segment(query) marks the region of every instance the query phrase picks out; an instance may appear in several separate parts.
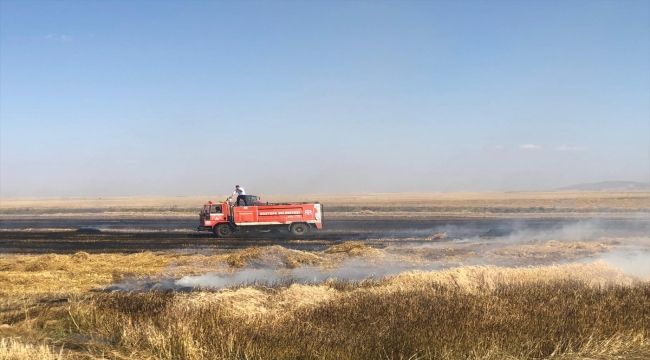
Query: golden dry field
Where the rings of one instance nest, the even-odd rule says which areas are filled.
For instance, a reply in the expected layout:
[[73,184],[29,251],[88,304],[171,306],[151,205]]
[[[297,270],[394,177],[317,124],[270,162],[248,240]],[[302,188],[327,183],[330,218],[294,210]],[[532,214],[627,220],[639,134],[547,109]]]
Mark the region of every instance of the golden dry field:
[[[262,196],[262,201],[275,202],[318,201],[323,204],[328,216],[344,218],[395,217],[576,217],[636,217],[650,215],[650,192],[556,192],[504,192],[470,193],[423,193],[343,195]],[[0,217],[20,217],[24,215],[50,217],[94,216],[99,217],[139,217],[160,216],[193,217],[207,201],[223,201],[228,195],[208,195],[189,197],[141,197],[66,199],[53,198],[39,199],[0,199]]]
[[380,248],[353,241],[339,243],[317,251],[298,251],[279,246],[266,246],[219,252],[193,251],[146,252],[130,254],[0,255],[0,359],[442,359],[520,359],[543,358],[576,359],[645,359],[650,353],[650,238],[642,237],[541,241],[531,237],[465,241],[453,241],[440,234],[431,236],[429,242],[414,244],[391,243]]

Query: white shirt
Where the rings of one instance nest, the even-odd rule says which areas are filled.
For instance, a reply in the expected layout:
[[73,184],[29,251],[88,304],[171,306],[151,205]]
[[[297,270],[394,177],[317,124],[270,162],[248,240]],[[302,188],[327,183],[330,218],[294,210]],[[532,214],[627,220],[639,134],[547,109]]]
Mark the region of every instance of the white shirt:
[[243,187],[239,187],[239,188],[234,191],[236,192],[233,192],[233,195],[246,195],[245,192],[244,188]]

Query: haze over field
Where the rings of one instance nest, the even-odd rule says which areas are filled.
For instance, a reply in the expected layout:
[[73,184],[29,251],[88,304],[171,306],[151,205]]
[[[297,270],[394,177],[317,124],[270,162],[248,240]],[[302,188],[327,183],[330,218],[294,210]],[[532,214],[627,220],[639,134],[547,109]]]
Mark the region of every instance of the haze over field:
[[646,191],[650,190],[650,183],[637,182],[615,181],[604,181],[606,182],[577,184],[560,188],[555,190],[562,191]]
[[646,1],[332,2],[114,2],[20,1],[2,0],[0,14],[0,197],[87,197],[222,194],[239,184],[255,194],[550,190],[575,184],[620,180],[648,183],[650,176],[650,3]]

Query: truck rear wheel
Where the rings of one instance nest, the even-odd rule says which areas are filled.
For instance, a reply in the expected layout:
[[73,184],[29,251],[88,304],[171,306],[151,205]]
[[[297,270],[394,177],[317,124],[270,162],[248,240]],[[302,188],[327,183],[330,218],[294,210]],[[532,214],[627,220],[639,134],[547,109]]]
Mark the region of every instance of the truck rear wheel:
[[301,223],[295,223],[290,226],[290,230],[293,235],[298,236],[302,236],[306,235],[309,230],[309,226],[307,224]]
[[219,237],[223,238],[228,237],[232,234],[232,230],[229,225],[225,224],[216,225],[213,229],[214,234]]

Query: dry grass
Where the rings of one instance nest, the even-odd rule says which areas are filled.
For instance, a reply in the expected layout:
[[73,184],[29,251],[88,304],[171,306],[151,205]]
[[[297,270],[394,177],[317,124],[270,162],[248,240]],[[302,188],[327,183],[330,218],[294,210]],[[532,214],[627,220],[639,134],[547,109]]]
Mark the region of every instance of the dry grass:
[[430,236],[426,238],[426,240],[430,240],[434,241],[447,239],[447,234],[445,233],[437,233],[435,234]]
[[650,283],[639,284],[603,264],[546,267],[537,269],[506,269],[490,267],[471,267],[438,272],[411,272],[379,281],[370,281],[349,285],[333,282],[317,286],[293,285],[286,287],[253,289],[249,288],[213,293],[184,294],[155,292],[142,294],[104,294],[74,306],[72,312],[82,333],[121,347],[125,353],[139,351],[161,359],[202,359],[207,353],[216,358],[333,359],[407,358],[446,359],[469,358],[495,359],[510,358],[540,358],[564,354],[612,356],[631,350],[648,353]]
[[4,338],[0,340],[0,359],[5,360],[24,360],[28,359],[51,360],[56,360],[63,359],[63,347],[57,353],[51,346],[40,344],[38,345],[26,344],[15,338]]
[[374,248],[367,246],[362,242],[350,241],[351,242],[346,242],[336,245],[330,247],[324,251],[327,254],[331,254],[344,253],[350,256],[382,256],[383,252]]
[[474,243],[434,243],[416,247],[390,246],[382,250],[367,245],[362,242],[352,241],[333,245],[320,252],[308,252],[289,249],[279,246],[252,247],[227,253],[203,254],[180,252],[146,252],[131,254],[91,254],[80,252],[70,255],[49,254],[43,255],[0,255],[0,300],[18,297],[34,297],[56,294],[82,294],[88,291],[133,278],[153,277],[158,278],[177,278],[189,275],[201,275],[209,272],[223,274],[230,274],[242,268],[294,269],[303,266],[318,266],[324,269],[331,269],[352,258],[362,259],[369,264],[425,266],[435,264],[445,264],[474,263],[478,261],[507,264],[516,259],[516,265],[534,264],[541,265],[574,260],[584,257],[598,255],[615,249],[635,246],[650,250],[650,238],[603,238],[593,241],[531,241],[514,244],[495,241]]
[[180,253],[37,255],[0,255],[0,359],[97,359],[101,358],[188,359],[339,359],[383,358],[388,359],[447,359],[610,358],[647,358],[650,354],[650,282],[627,275],[605,263],[553,265],[530,268],[508,268],[492,266],[465,266],[439,271],[409,271],[380,279],[359,281],[328,280],[318,284],[274,283],[197,292],[96,293],[88,291],[133,278],[177,278],[208,273],[230,274],[244,268],[289,269],[311,266],[327,271],[351,259],[363,259],[363,263],[382,268],[407,263],[422,265],[469,262],[473,259],[492,259],[501,264],[516,259],[522,263],[549,264],[561,259],[570,260],[632,246],[648,249],[650,238],[614,239],[605,238],[594,241],[559,242],[552,241],[511,244],[476,243],[472,244],[430,243],[418,248],[399,249],[393,246],[378,250],[359,242],[336,244],[322,251],[310,253],[276,246],[250,248],[229,253],[211,255]]
[[[569,216],[607,214],[611,216],[630,215],[637,212],[650,213],[650,192],[489,192],[487,193],[453,193],[337,195],[271,196],[263,197],[263,201],[278,202],[307,201],[321,201],[330,216],[354,216],[359,217],[395,215],[442,216],[542,216],[550,214]],[[6,217],[28,214],[32,216],[158,216],[180,216],[193,217],[207,200],[220,201],[227,196],[171,197],[138,197],[78,199],[47,198],[43,199],[1,199],[0,204],[0,214]]]
[[542,258],[565,259],[569,260],[602,253],[612,250],[615,246],[604,243],[596,242],[586,242],[582,241],[574,242],[562,242],[554,240],[544,242],[536,242],[529,244],[506,246],[492,251],[491,254],[497,257],[514,258],[512,257],[523,258],[528,260]]
[[48,254],[44,255],[0,255],[0,298],[5,298],[17,295],[26,296],[63,293],[68,294],[80,294],[101,286],[121,281],[126,277],[136,277],[160,275],[165,276],[174,276],[178,274],[199,274],[210,268],[218,268],[224,261],[225,255],[219,255],[207,256],[199,254],[165,253],[158,254],[147,252],[126,255],[122,254],[90,254],[81,252],[71,255]]
[[241,268],[247,266],[251,267],[284,268],[292,269],[304,265],[314,265],[322,263],[327,260],[322,257],[312,253],[288,249],[275,245],[277,246],[257,247],[253,247],[242,250],[226,256],[225,260],[230,267]]

